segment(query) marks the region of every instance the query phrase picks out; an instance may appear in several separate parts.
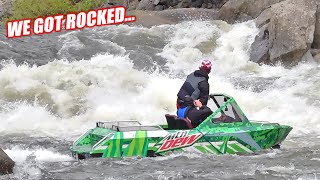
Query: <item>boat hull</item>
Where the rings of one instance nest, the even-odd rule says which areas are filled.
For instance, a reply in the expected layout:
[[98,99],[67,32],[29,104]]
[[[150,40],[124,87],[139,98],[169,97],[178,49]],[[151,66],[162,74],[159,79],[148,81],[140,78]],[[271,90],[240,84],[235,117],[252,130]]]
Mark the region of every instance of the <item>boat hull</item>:
[[101,130],[94,130],[83,137],[83,142],[80,140],[78,144],[74,144],[71,149],[74,155],[81,158],[94,157],[127,157],[140,156],[142,157],[160,155],[165,155],[171,152],[178,151],[182,151],[215,154],[227,154],[250,153],[273,147],[280,144],[287,136],[292,129],[290,126],[283,126],[276,124],[272,124],[252,123],[251,125],[240,123],[229,123],[224,125],[220,123],[219,127],[214,128],[206,132],[201,132],[197,129],[187,130],[171,130],[149,131],[131,131],[127,132],[103,131],[109,135],[97,141],[97,139],[89,140],[93,137],[96,138],[93,133],[101,132]]

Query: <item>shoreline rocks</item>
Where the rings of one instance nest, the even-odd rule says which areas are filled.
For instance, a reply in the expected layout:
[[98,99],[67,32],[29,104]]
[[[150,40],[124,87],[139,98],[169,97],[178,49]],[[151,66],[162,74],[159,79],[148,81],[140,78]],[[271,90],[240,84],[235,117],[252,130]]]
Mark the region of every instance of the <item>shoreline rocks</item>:
[[129,0],[129,5],[127,8],[130,10],[141,10],[154,11],[158,11],[168,9],[189,8],[194,8],[215,9],[219,9],[229,0]]
[[[320,63],[320,53],[314,53],[314,49],[320,49],[320,1],[316,0],[126,0],[123,5],[127,6],[128,14],[137,16],[137,22],[131,24],[149,27],[156,25],[167,24],[175,24],[184,20],[223,20],[232,24],[246,21],[254,19],[259,30],[259,32],[251,46],[250,57],[250,61],[262,64],[269,64],[274,65],[280,63],[288,67],[294,66],[307,59],[313,59]],[[8,15],[13,0],[0,0],[0,19],[6,14]],[[113,3],[107,2],[106,7],[120,4],[116,1]]]
[[260,30],[259,34],[256,37],[254,42],[251,46],[251,54],[250,52],[251,61],[258,63],[269,64],[276,64],[279,62],[288,67],[296,66],[298,63],[307,59],[312,59],[310,51],[311,46],[314,41],[314,35],[316,23],[316,12],[317,8],[315,0],[286,0],[273,5],[269,8],[263,11],[256,19],[256,23]]
[[10,174],[13,173],[13,168],[15,164],[15,163],[0,147],[0,175]]

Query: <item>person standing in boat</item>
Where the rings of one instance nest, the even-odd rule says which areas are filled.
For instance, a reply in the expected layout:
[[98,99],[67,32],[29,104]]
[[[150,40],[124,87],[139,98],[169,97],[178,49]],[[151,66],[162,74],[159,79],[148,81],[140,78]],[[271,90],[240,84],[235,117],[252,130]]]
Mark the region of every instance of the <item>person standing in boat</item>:
[[211,71],[211,67],[212,65],[211,60],[207,59],[203,60],[202,61],[198,71],[197,70],[188,75],[185,81],[179,91],[177,95],[177,110],[182,105],[184,101],[184,96],[185,98],[188,94],[194,100],[192,101],[198,100],[200,101],[202,105],[207,105],[207,104],[209,97],[209,81],[208,83],[209,76],[208,76]]

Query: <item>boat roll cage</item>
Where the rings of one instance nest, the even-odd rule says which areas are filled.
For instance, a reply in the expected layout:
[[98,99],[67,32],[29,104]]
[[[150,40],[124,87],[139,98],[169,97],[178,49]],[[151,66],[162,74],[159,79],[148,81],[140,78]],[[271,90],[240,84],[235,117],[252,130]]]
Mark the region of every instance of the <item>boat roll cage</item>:
[[126,120],[128,121],[120,121],[102,122],[98,122],[96,123],[96,127],[103,128],[107,128],[116,131],[120,132],[131,131],[136,131],[141,130],[139,131],[152,130],[163,130],[163,128],[161,126],[157,125],[141,125],[141,123],[137,121],[132,121]]
[[231,118],[233,122],[243,122],[247,123],[249,122],[248,119],[237,103],[234,99],[234,98],[228,95],[224,94],[210,94],[209,96],[212,101],[214,102],[214,106],[216,106],[216,109],[213,108],[215,107],[211,107],[211,108],[213,112],[205,121],[210,121],[214,122],[214,121],[219,118],[217,116],[221,117],[223,115]]

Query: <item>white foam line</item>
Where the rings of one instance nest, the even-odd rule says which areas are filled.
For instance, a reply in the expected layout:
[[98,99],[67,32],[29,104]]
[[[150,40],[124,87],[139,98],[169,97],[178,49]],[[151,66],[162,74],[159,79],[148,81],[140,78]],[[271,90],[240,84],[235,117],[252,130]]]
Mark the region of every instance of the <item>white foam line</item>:
[[70,155],[66,155],[58,153],[59,152],[54,152],[50,150],[44,149],[23,149],[17,146],[11,149],[4,149],[4,150],[8,155],[11,158],[16,162],[21,163],[25,162],[29,156],[34,156],[36,161],[43,162],[53,162],[70,161],[74,160]]

